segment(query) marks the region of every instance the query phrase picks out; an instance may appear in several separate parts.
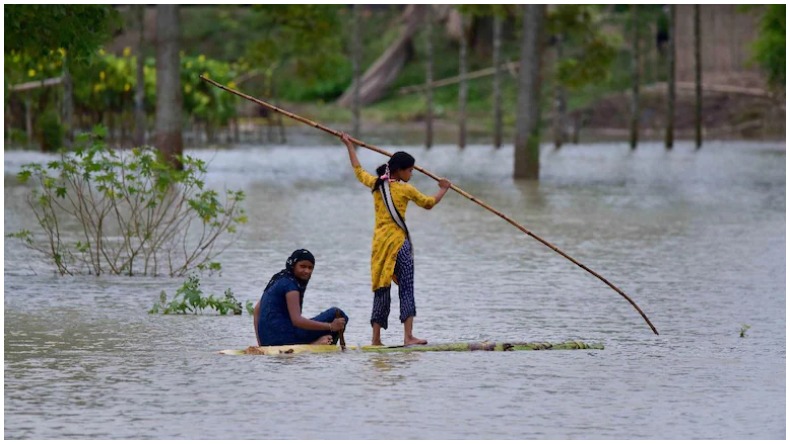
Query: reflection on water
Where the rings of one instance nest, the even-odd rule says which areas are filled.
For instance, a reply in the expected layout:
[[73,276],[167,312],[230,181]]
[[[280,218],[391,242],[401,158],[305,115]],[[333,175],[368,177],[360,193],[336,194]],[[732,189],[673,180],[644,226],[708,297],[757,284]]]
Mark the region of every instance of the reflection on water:
[[[221,357],[216,350],[246,347],[254,342],[251,316],[154,316],[146,313],[163,289],[172,295],[180,279],[144,277],[57,277],[42,259],[8,238],[4,245],[5,438],[20,439],[340,438],[665,439],[695,438],[772,439],[785,437],[785,184],[785,145],[710,143],[699,153],[685,144],[668,153],[659,146],[590,145],[543,151],[540,183],[511,181],[513,148],[467,147],[406,148],[424,168],[453,180],[458,186],[506,214],[618,285],[640,305],[662,334],[657,337],[623,298],[569,261],[454,192],[431,212],[411,207],[407,215],[415,247],[417,304],[415,334],[435,342],[495,340],[604,342],[606,350],[507,353],[343,354]],[[191,152],[209,161],[209,185],[245,191],[250,222],[222,257],[223,274],[202,279],[204,291],[220,294],[229,286],[240,301],[256,301],[269,278],[295,248],[309,248],[318,259],[303,310],[309,314],[337,304],[351,316],[346,338],[350,345],[366,344],[370,338],[369,253],[373,219],[370,193],[355,181],[342,146],[310,148],[274,147]],[[5,232],[36,225],[24,199],[28,189],[13,177],[23,163],[49,159],[38,153],[6,152],[5,157]],[[382,337],[387,345],[402,341],[402,327],[395,321]],[[384,158],[360,149],[362,165],[372,171]],[[416,173],[413,183],[427,194],[437,189],[434,181]],[[743,324],[751,325],[744,339],[738,336]],[[397,318],[397,297],[391,310]]]

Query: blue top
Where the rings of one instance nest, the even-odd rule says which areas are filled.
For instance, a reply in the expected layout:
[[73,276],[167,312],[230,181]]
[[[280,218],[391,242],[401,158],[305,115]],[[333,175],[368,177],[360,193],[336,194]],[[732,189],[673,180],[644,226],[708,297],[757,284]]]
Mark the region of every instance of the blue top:
[[[282,277],[275,282],[270,288],[263,293],[260,302],[260,311],[257,329],[261,345],[270,345],[279,341],[282,336],[288,336],[294,334],[296,329],[291,320],[289,314],[285,295],[289,292],[294,291],[299,292],[300,288],[293,278],[289,277]],[[300,309],[302,302],[300,299]]]

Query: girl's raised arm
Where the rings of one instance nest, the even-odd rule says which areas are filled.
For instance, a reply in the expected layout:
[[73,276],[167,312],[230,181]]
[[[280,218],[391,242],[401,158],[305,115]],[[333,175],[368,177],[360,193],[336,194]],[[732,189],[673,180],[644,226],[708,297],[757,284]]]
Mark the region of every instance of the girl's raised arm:
[[343,141],[347,148],[351,164],[353,168],[360,166],[360,164],[356,154],[356,150],[347,133],[342,133],[340,138],[342,142]]

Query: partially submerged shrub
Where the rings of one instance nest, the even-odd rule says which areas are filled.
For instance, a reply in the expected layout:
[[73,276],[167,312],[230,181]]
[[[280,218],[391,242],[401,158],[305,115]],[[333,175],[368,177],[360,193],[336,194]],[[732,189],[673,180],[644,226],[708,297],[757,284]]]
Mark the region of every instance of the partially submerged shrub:
[[246,222],[245,210],[240,206],[244,199],[243,191],[226,191],[224,201],[220,200],[219,192],[205,187],[206,166],[205,161],[182,155],[183,170],[174,170],[157,149],[146,147],[123,151],[108,148],[103,141],[104,130],[100,128],[92,134],[79,137],[74,152],[63,152],[60,159],[46,164],[26,164],[18,176],[22,182],[34,181],[36,185],[27,200],[43,233],[43,238],[26,229],[8,235],[22,240],[25,245],[46,255],[61,274],[89,273],[94,274],[160,274],[163,268],[170,276],[183,275],[193,268],[219,271],[219,264],[213,260],[234,240],[219,242],[222,235],[236,233],[238,225]]
[[[226,289],[223,298],[218,298],[213,295],[205,296],[200,288],[199,278],[191,274],[176,292],[174,298],[168,303],[166,292],[162,291],[160,295],[160,302],[154,304],[149,313],[154,314],[160,313],[165,314],[173,314],[202,313],[204,309],[208,308],[216,310],[219,314],[224,315],[231,313],[235,315],[242,315],[242,303],[236,300],[230,288]],[[247,305],[251,305],[248,301]]]

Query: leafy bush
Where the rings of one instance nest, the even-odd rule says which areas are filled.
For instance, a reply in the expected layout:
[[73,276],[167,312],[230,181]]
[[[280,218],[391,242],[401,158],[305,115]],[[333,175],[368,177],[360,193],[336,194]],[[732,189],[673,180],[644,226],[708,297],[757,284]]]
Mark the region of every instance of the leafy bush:
[[245,195],[240,191],[226,191],[225,199],[221,202],[218,192],[205,187],[206,166],[205,161],[182,155],[183,170],[174,170],[158,151],[146,147],[123,151],[112,150],[103,141],[104,130],[98,127],[93,134],[79,136],[74,153],[62,153],[60,159],[46,164],[26,164],[18,176],[22,182],[34,181],[37,185],[27,199],[45,236],[36,239],[30,230],[24,230],[8,235],[23,240],[26,246],[43,253],[53,262],[61,274],[72,274],[86,271],[93,274],[160,274],[160,268],[165,268],[170,276],[183,275],[193,268],[216,270],[220,267],[214,260],[231,242],[218,243],[221,236],[236,233],[238,224],[246,223],[245,211],[241,206]]
[[224,315],[231,313],[235,315],[242,315],[242,304],[236,300],[230,288],[225,291],[223,298],[216,298],[213,294],[206,297],[200,288],[199,278],[194,275],[190,275],[180,288],[176,290],[176,294],[172,300],[168,303],[166,292],[162,291],[160,295],[160,302],[155,304],[149,312],[149,314],[156,314],[161,312],[163,314],[173,314],[202,313],[204,309],[209,308],[216,310],[219,314]]
[[37,123],[40,129],[41,147],[43,151],[55,151],[62,148],[65,131],[60,123],[59,115],[53,110],[48,110],[40,116]]

